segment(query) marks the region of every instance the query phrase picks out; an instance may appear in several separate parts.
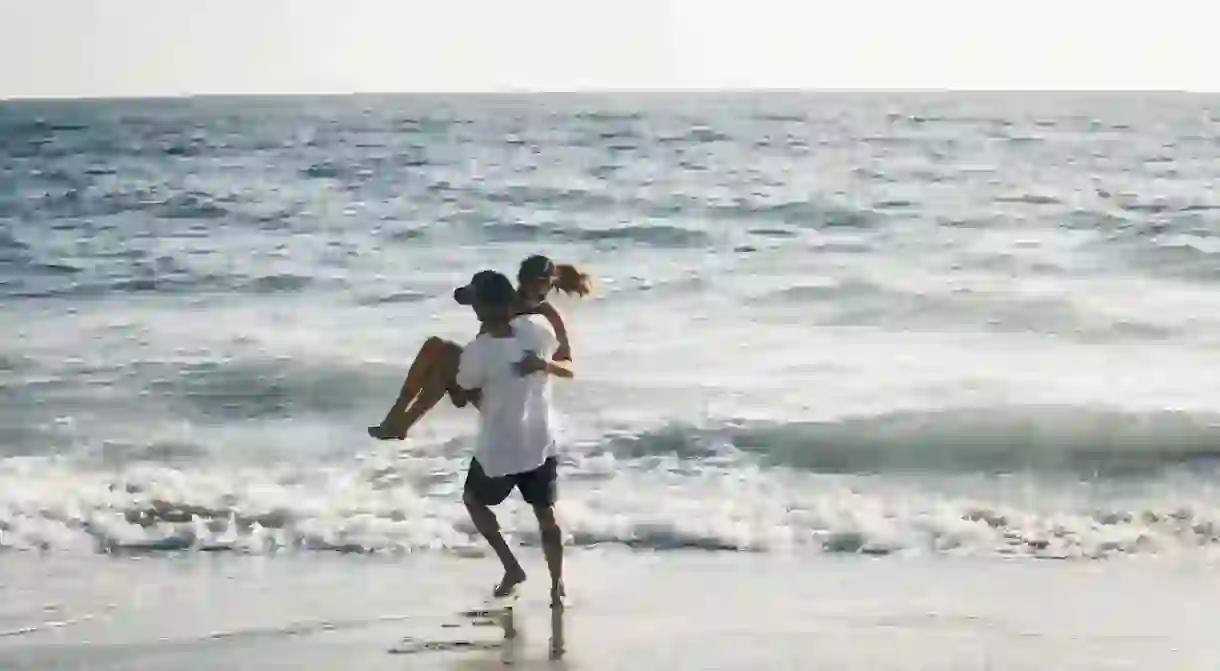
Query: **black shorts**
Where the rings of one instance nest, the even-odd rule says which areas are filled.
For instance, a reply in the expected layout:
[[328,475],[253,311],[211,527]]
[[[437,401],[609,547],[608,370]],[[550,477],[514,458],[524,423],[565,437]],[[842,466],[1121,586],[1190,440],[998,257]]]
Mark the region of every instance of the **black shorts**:
[[464,493],[472,496],[481,503],[488,506],[494,506],[503,502],[515,487],[519,490],[524,501],[532,506],[539,507],[553,506],[557,498],[557,459],[551,456],[540,466],[534,470],[497,477],[489,477],[476,459],[472,459],[464,486]]

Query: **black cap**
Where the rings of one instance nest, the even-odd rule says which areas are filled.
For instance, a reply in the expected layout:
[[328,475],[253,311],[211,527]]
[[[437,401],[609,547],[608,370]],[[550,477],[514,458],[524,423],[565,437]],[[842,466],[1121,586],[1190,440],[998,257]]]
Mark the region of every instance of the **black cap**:
[[516,299],[516,291],[511,281],[501,273],[490,270],[484,270],[475,274],[468,285],[460,287],[454,291],[454,300],[463,305],[473,305],[477,303],[489,307],[510,307]]
[[554,262],[549,258],[543,255],[533,255],[522,261],[519,268],[518,277],[523,280],[529,280],[553,277],[556,275],[556,268]]

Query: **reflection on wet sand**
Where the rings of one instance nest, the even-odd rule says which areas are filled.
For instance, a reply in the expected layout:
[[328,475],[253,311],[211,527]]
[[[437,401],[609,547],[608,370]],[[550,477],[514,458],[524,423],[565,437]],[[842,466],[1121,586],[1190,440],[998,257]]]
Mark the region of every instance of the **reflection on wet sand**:
[[547,659],[532,658],[525,650],[525,629],[521,618],[515,609],[507,608],[492,617],[475,624],[485,626],[498,625],[503,635],[498,642],[471,643],[462,648],[446,648],[450,650],[475,650],[490,651],[498,649],[499,653],[495,658],[479,655],[466,656],[454,662],[454,671],[467,671],[501,669],[511,666],[515,669],[569,669],[569,665],[562,661],[568,648],[564,636],[564,606],[556,606],[550,609],[550,636],[547,649]]
[[[556,667],[555,662],[562,662],[566,649],[564,630],[565,607],[561,605],[550,608],[550,633],[546,659],[530,658],[530,654],[524,650],[525,631],[523,626],[524,620],[511,605],[503,608],[466,611],[462,614],[469,618],[468,626],[479,627],[498,627],[503,635],[497,639],[470,640],[464,638],[444,640],[427,640],[419,638],[405,638],[389,653],[406,655],[426,653],[464,652],[483,653],[499,652],[496,656],[474,655],[463,655],[454,662],[453,669],[468,671],[483,669],[502,669],[509,666],[516,668],[569,668],[566,662]],[[445,628],[454,629],[460,625],[452,625]]]
[[561,660],[565,652],[565,644],[563,624],[565,607],[562,605],[556,605],[551,608],[551,628],[550,651],[549,659],[554,660]]

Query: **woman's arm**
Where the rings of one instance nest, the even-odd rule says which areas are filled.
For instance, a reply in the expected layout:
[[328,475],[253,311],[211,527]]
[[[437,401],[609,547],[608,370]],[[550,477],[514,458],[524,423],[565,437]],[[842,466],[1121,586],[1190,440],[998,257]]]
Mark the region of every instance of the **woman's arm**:
[[545,369],[548,374],[561,378],[570,379],[576,377],[570,360],[564,360],[552,359],[545,362]]
[[538,313],[546,318],[551,325],[555,333],[556,338],[559,344],[552,358],[561,361],[569,361],[572,359],[568,335],[562,317],[556,309],[548,303],[544,303],[538,307]]

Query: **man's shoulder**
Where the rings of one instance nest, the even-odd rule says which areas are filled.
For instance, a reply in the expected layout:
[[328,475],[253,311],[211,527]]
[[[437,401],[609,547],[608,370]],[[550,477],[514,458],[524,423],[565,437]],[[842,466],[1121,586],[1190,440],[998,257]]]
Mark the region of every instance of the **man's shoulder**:
[[515,317],[511,324],[518,333],[531,337],[555,338],[555,334],[550,322],[543,316],[536,314],[525,314]]
[[525,313],[517,316],[512,319],[511,324],[515,326],[529,324],[541,328],[549,327],[549,323],[544,316],[536,313]]

